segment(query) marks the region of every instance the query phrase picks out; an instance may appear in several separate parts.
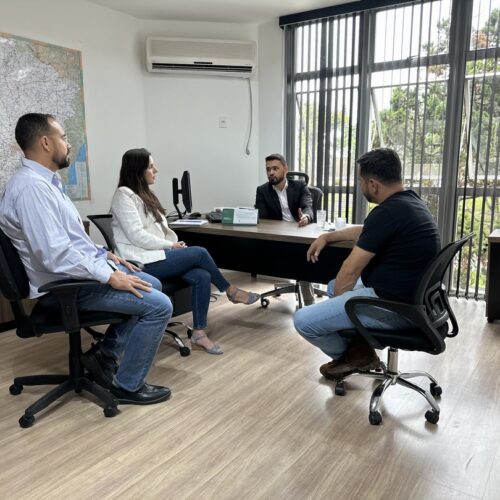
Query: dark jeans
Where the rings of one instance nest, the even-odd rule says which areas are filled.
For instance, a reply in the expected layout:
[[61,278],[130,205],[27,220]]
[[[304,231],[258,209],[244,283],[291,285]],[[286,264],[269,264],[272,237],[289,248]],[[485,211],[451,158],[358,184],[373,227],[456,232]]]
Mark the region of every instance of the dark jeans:
[[165,250],[166,259],[144,265],[144,271],[165,283],[169,278],[181,277],[192,286],[193,329],[205,329],[207,325],[207,319],[211,288],[211,282],[222,292],[227,290],[230,284],[221,273],[210,255],[205,248],[195,246],[191,247]]

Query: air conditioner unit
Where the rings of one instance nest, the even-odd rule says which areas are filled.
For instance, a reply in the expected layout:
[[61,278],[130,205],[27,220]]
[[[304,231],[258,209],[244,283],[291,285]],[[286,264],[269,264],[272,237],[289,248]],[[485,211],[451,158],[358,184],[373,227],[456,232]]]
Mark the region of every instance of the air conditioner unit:
[[147,68],[148,72],[160,72],[184,74],[196,74],[241,77],[248,78],[253,74],[256,63],[256,43],[252,41],[241,41],[183,38],[159,37],[149,37],[146,42]]

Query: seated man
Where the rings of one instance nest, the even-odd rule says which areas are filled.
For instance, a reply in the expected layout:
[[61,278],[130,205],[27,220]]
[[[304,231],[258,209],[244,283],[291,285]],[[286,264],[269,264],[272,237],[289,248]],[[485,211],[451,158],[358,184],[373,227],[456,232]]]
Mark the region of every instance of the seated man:
[[[259,210],[259,218],[289,221],[298,221],[298,226],[302,227],[313,221],[312,197],[308,188],[302,181],[287,180],[286,175],[288,171],[288,166],[284,157],[279,154],[271,154],[265,158],[268,182],[257,188],[255,206]],[[305,305],[314,304],[314,297],[312,283],[301,281],[300,286]]]
[[[307,260],[314,263],[319,259],[322,249],[331,242],[354,240],[356,245],[329,286],[330,299],[296,312],[294,320],[295,328],[304,338],[333,359],[320,367],[321,374],[329,379],[337,379],[356,371],[377,368],[379,360],[373,348],[363,343],[350,343],[336,333],[340,330],[354,328],[345,311],[345,304],[350,297],[364,296],[403,301],[411,300],[416,285],[425,267],[440,251],[440,239],[436,224],[426,205],[414,191],[403,189],[400,160],[396,152],[389,149],[376,149],[361,156],[357,162],[359,167],[358,178],[362,192],[367,200],[378,205],[369,213],[363,224],[323,234],[312,243],[307,253]],[[408,322],[394,313],[371,307],[364,310],[363,323],[371,328],[394,329],[408,327]]]
[[[0,225],[19,253],[29,279],[31,298],[37,298],[48,307],[58,307],[57,299],[50,294],[43,295],[37,290],[46,283],[67,278],[97,280],[99,284],[83,289],[78,296],[78,306],[81,310],[114,312],[132,315],[128,322],[110,326],[103,341],[93,346],[82,358],[82,363],[96,381],[111,391],[121,404],[153,404],[169,399],[170,391],[167,387],[146,384],[144,379],[150,368],[172,313],[171,301],[162,293],[160,281],[144,273],[132,272],[138,269],[92,242],[85,232],[78,212],[68,197],[63,193],[59,170],[69,166],[69,154],[71,147],[61,126],[52,115],[30,113],[19,118],[15,131],[16,139],[25,156],[21,166],[8,182],[0,203]],[[119,367],[116,362],[121,359]]]

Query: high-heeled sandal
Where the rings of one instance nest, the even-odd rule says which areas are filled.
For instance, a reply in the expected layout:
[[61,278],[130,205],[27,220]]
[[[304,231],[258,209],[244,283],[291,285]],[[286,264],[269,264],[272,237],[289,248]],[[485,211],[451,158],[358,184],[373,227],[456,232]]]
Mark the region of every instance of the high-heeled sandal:
[[192,349],[200,349],[205,351],[210,354],[219,355],[224,354],[219,345],[215,344],[210,348],[207,348],[201,344],[198,343],[198,341],[207,336],[205,335],[196,335],[191,330],[187,333],[190,340]]
[[[248,305],[252,304],[256,302],[260,299],[260,295],[256,293],[252,292],[245,292],[245,291],[238,288],[236,288],[236,290],[232,293],[231,294],[226,291],[226,294],[230,302],[237,304],[241,303],[242,304]],[[238,292],[247,293],[247,299],[245,300],[241,300],[237,299]]]

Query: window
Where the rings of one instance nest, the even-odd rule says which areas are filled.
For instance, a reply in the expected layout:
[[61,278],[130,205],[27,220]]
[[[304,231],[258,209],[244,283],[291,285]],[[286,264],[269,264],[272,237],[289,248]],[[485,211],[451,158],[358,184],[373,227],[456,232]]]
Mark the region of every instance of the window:
[[444,243],[469,232],[475,232],[473,243],[463,250],[454,267],[450,278],[456,294],[478,298],[484,295],[486,261],[485,242],[500,214],[499,160],[500,128],[500,91],[498,87],[500,20],[500,0],[423,0],[410,2],[362,1],[330,8],[324,18],[284,23],[285,32],[287,104],[286,109],[286,154],[293,169],[307,172],[313,183],[325,190],[324,205],[330,219],[339,214],[351,221],[362,222],[369,208],[356,187],[355,160],[362,153],[375,147],[390,147],[398,151],[402,161],[405,186],[418,192],[425,200],[439,225]]

